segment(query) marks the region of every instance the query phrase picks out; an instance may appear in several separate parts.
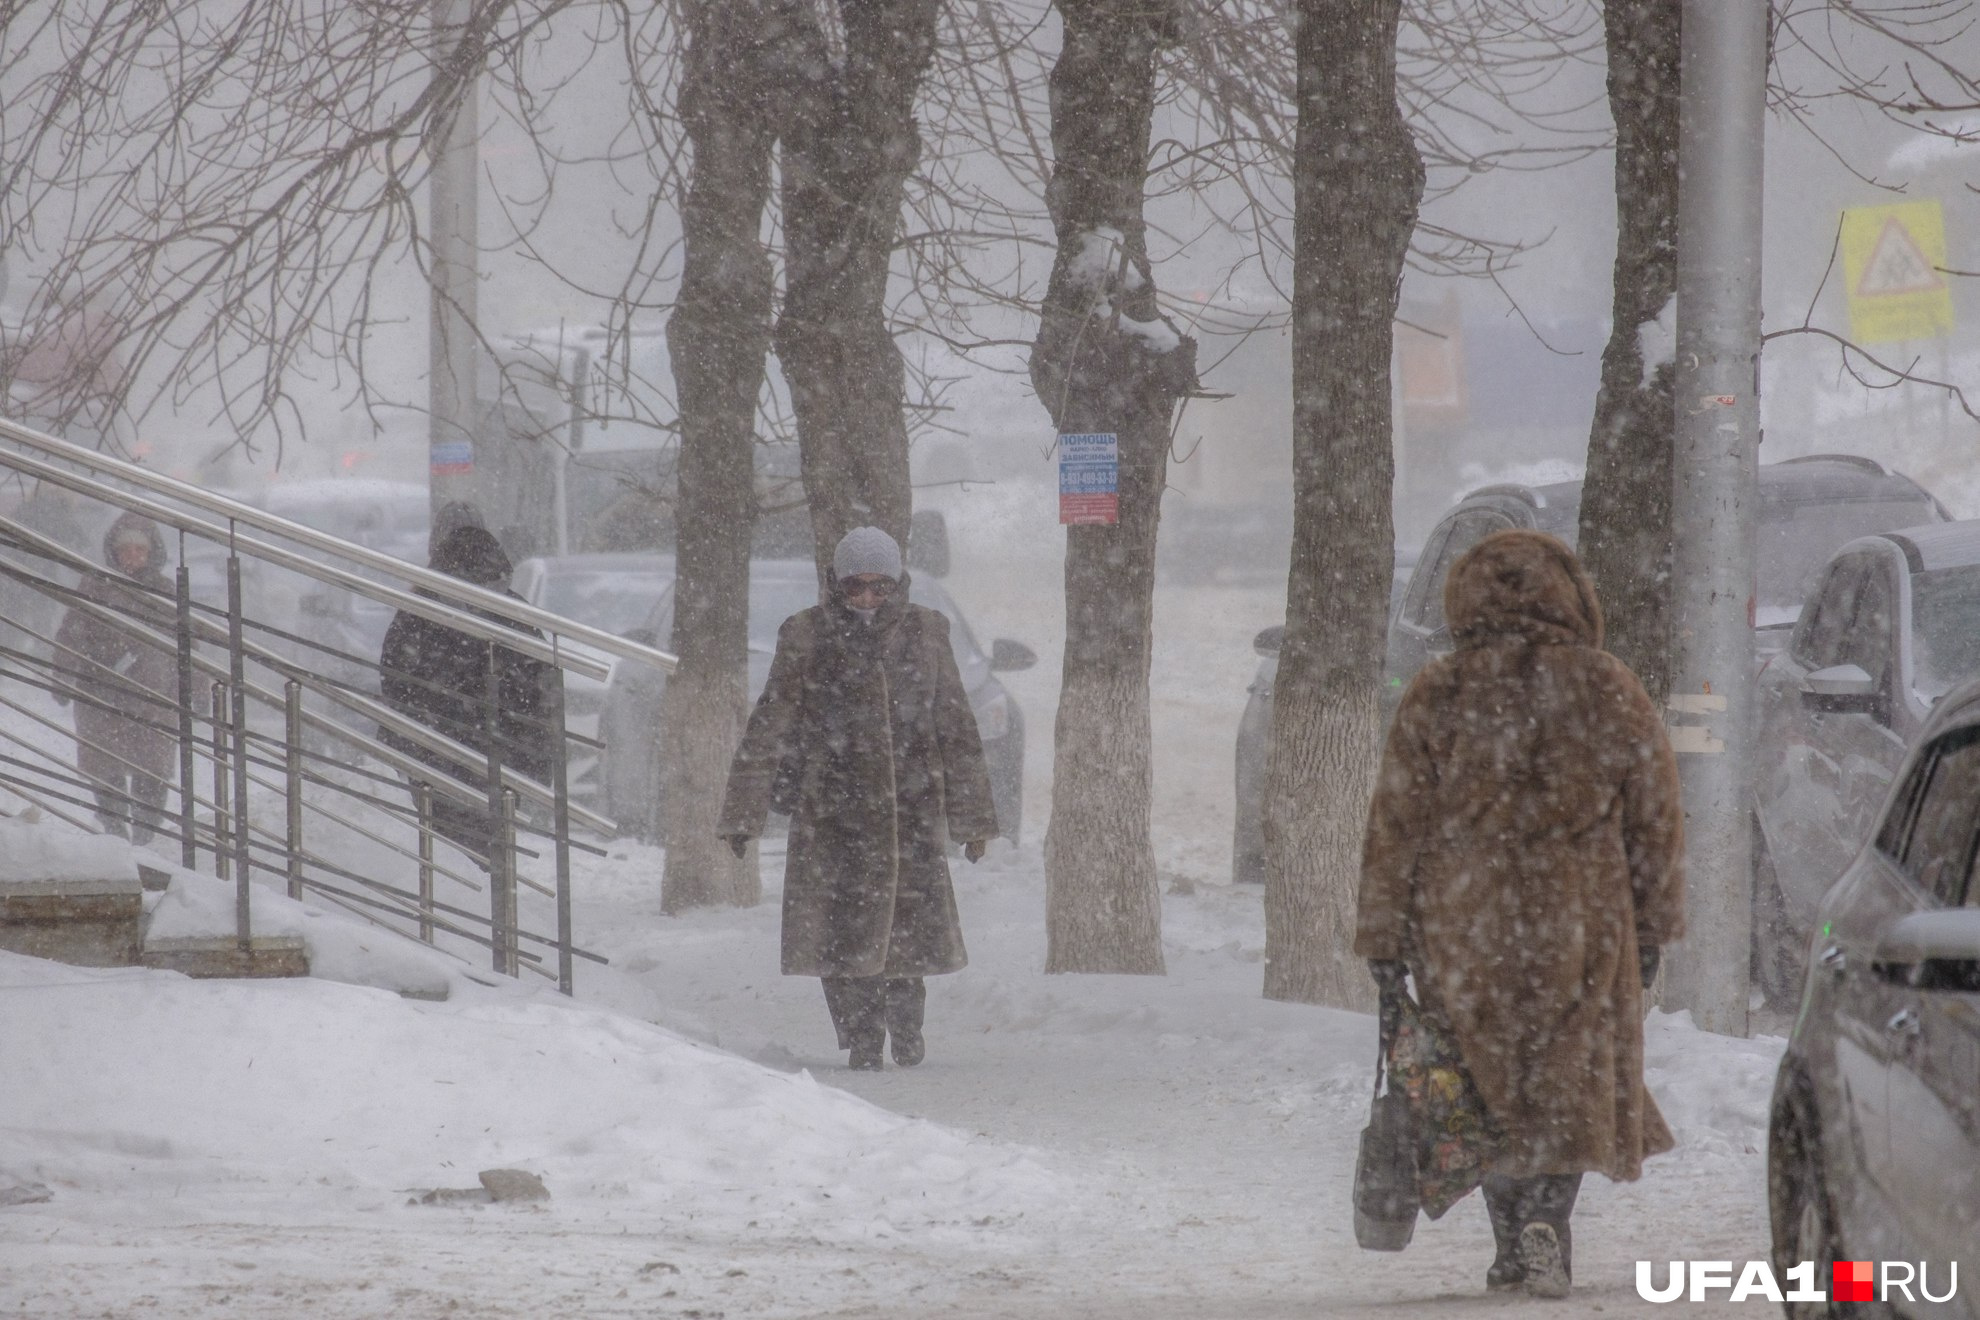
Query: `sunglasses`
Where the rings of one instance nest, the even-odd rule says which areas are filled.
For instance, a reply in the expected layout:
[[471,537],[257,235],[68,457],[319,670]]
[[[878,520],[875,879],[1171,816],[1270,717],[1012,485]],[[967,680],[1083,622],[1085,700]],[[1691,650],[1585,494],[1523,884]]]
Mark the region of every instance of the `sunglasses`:
[[894,579],[883,577],[856,577],[845,580],[841,585],[843,592],[848,598],[872,596],[883,600],[891,597],[897,589],[899,583]]

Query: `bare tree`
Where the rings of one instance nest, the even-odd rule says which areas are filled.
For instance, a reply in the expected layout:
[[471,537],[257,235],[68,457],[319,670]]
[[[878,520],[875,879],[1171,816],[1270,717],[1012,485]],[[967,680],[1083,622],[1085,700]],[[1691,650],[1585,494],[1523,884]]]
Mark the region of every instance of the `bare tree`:
[[660,760],[666,860],[662,888],[663,912],[719,902],[752,904],[760,898],[760,875],[752,857],[738,861],[716,836],[726,767],[740,739],[746,708],[749,559],[755,514],[755,423],[771,336],[774,268],[760,232],[770,193],[780,89],[791,70],[782,62],[802,15],[780,0],[702,0],[694,8],[678,107],[694,152],[681,216],[684,244],[682,279],[668,338],[682,427],[676,497],[676,568],[672,647],[681,662],[664,690]]
[[1680,0],[1607,0],[1608,92],[1616,132],[1615,173],[1617,240],[1613,287],[1613,317],[1590,439],[1580,518],[1579,550],[1605,608],[1607,647],[1634,670],[1659,705],[1668,690],[1674,460],[1674,361],[1647,359],[1646,347],[1675,332]]
[[1372,787],[1379,736],[1377,701],[1393,550],[1393,464],[1390,374],[1394,314],[1424,181],[1424,166],[1396,101],[1399,0],[1302,0],[1298,7],[1299,127],[1295,150],[1294,419],[1294,537],[1285,634],[1279,661],[1265,809],[1267,936],[1265,994],[1273,999],[1358,1005],[1369,998],[1369,980],[1349,954],[1361,835]]
[[802,45],[783,90],[789,112],[784,133],[783,180],[786,292],[775,335],[778,355],[790,385],[818,562],[822,574],[839,539],[855,525],[878,525],[905,546],[911,509],[903,361],[886,318],[888,280],[901,224],[903,189],[921,150],[912,108],[934,48],[940,0],[841,0],[838,31],[814,22],[794,31]]
[[1032,383],[1060,433],[1112,432],[1118,443],[1118,523],[1069,527],[1066,566],[1066,645],[1056,729],[1053,807],[1045,842],[1049,971],[1161,973],[1160,899],[1149,832],[1151,781],[1149,695],[1155,542],[1175,403],[1196,387],[1194,340],[1177,335],[1159,313],[1142,211],[1159,51],[1174,37],[1174,9],[1142,0],[1061,0],[1063,46],[1051,80],[1051,136],[1057,162],[1047,194],[1059,246],[1031,360]]

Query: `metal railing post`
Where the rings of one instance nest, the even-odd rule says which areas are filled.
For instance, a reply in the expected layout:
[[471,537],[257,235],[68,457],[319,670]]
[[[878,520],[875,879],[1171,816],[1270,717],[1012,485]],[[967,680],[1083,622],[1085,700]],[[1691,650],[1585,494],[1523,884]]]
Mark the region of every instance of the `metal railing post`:
[[292,677],[285,685],[285,751],[287,823],[287,889],[290,899],[299,900],[303,897],[303,699],[301,683]]
[[215,876],[223,881],[230,878],[231,866],[231,812],[227,758],[227,744],[224,732],[225,714],[227,708],[226,683],[216,680],[211,685],[210,719],[212,727],[211,750],[214,811],[214,832]]
[[501,793],[501,808],[498,836],[501,858],[501,883],[495,887],[502,913],[497,955],[501,971],[512,977],[520,976],[520,948],[515,849],[516,845],[516,810],[519,796],[512,790],[504,789]]
[[176,574],[176,630],[177,688],[176,712],[178,728],[179,814],[182,865],[189,871],[197,867],[196,822],[196,767],[193,642],[190,578],[185,552],[185,537],[182,531],[180,538],[180,562]]
[[553,761],[552,770],[554,847],[556,872],[556,908],[559,990],[568,996],[573,993],[572,921],[566,714],[561,669],[552,672],[549,716],[552,728]]
[[429,944],[434,943],[434,873],[433,794],[431,787],[423,781],[414,781],[413,792],[417,823],[417,845],[419,911],[419,938]]
[[248,764],[243,600],[239,557],[231,551],[227,561],[230,698],[235,826],[234,833],[237,937],[243,952],[251,946],[251,895],[250,832],[248,818]]
[[502,757],[499,739],[500,683],[500,649],[492,642],[486,644],[487,661],[480,723],[485,751],[488,838],[486,846],[491,880],[491,940],[494,971],[513,974],[508,954],[512,934],[509,915],[511,906],[504,893],[514,885],[514,840],[511,816],[505,820],[505,794],[501,780]]

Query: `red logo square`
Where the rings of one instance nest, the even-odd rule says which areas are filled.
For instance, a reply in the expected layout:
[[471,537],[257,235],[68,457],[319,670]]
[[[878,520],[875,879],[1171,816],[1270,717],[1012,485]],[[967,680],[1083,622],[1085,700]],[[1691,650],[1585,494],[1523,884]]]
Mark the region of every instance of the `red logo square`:
[[1869,1302],[1873,1300],[1874,1267],[1871,1261],[1834,1261],[1832,1276],[1833,1291],[1831,1300],[1846,1302]]

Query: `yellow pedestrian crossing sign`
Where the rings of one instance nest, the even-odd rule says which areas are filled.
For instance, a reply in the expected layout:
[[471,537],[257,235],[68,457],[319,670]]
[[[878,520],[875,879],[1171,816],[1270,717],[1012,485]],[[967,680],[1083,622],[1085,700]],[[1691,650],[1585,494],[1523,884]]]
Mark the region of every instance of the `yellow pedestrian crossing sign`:
[[1945,274],[1946,252],[1941,204],[1935,199],[1844,210],[1842,219],[1841,244],[1852,338],[1861,344],[1930,338],[1948,334],[1954,322],[1949,283]]

